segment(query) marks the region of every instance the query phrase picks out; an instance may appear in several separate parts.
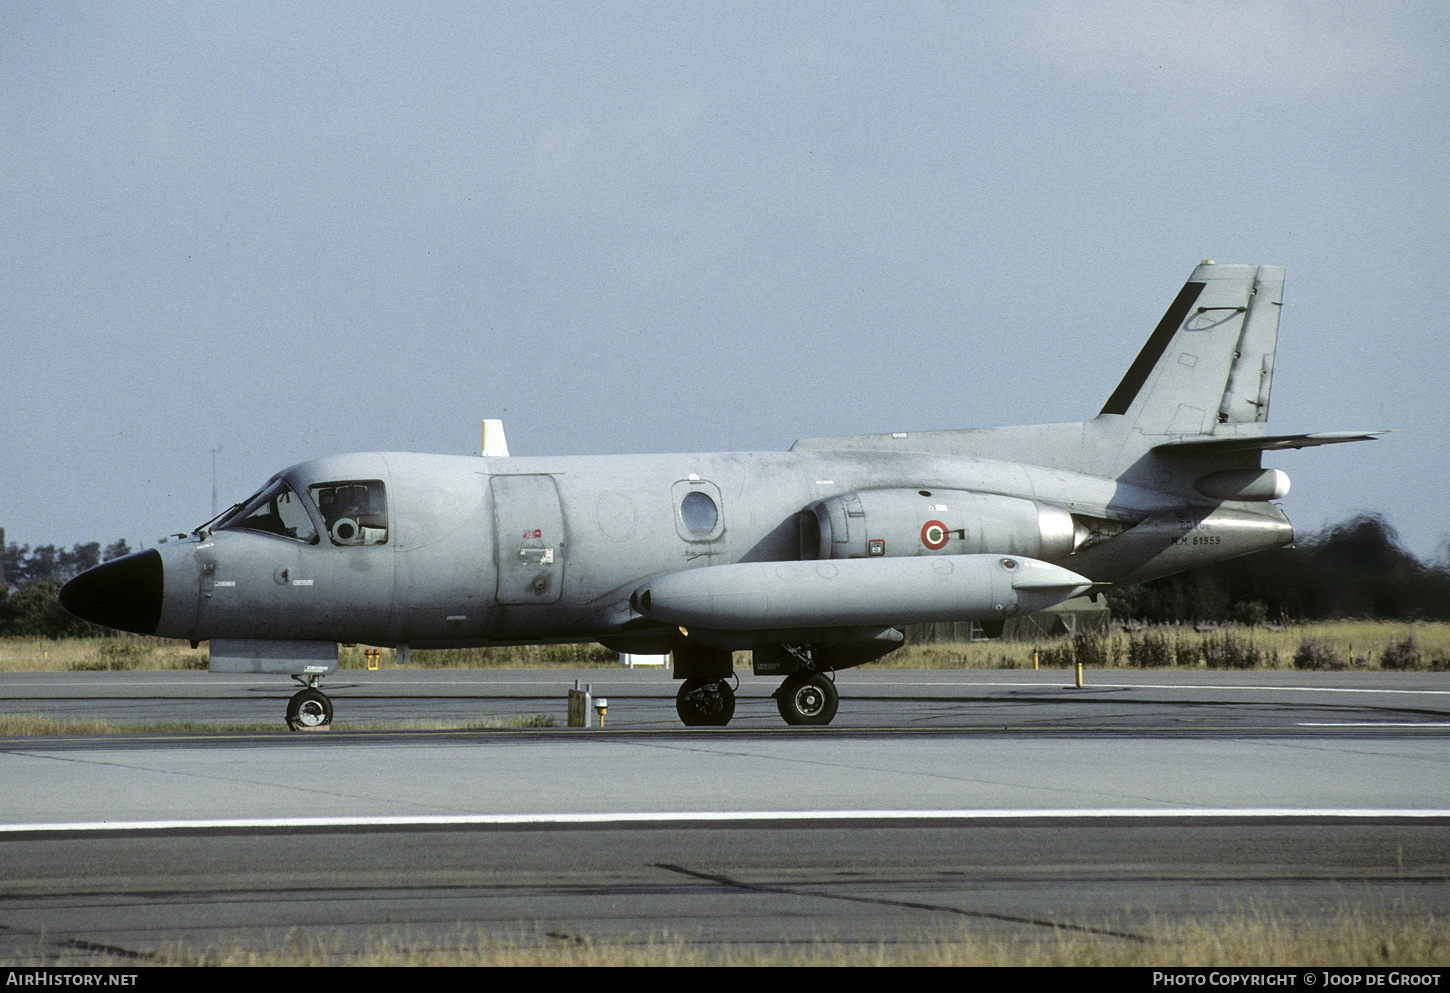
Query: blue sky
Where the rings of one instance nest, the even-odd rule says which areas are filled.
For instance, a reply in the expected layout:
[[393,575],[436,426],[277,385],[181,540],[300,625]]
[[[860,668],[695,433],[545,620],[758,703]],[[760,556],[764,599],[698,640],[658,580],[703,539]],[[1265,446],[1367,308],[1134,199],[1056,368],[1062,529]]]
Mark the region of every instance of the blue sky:
[[1450,537],[1445,316],[1450,299],[1450,8],[1438,3],[1029,3],[6,4],[0,11],[0,342],[9,388],[0,447],[0,527],[19,544],[155,540],[210,517],[214,448],[222,506],[244,497],[278,469],[314,456],[365,449],[476,453],[482,417],[503,417],[515,455],[782,449],[801,436],[1078,420],[1094,416],[1198,259],[1279,264],[1289,268],[1269,428],[1276,431],[1403,428],[1385,440],[1269,456],[1295,483],[1283,506],[1303,533],[1363,511],[1383,513],[1417,555],[1440,558]]

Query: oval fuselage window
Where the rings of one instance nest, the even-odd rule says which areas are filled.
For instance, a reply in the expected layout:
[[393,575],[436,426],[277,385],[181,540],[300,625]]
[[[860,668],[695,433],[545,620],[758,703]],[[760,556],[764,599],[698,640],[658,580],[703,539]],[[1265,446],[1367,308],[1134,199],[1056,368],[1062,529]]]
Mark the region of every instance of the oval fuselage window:
[[687,493],[682,500],[680,507],[681,518],[687,530],[696,535],[707,535],[715,528],[719,518],[718,510],[714,502],[706,493],[695,490]]

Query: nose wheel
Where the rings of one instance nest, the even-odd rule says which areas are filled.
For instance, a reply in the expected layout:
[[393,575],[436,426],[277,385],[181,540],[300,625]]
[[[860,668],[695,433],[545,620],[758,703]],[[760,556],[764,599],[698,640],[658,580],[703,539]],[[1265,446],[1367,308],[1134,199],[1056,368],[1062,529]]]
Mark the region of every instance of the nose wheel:
[[735,695],[732,687],[722,679],[710,679],[697,678],[684,680],[677,695],[677,712],[682,722],[687,726],[724,726],[729,723],[735,708]]
[[333,704],[329,697],[314,687],[310,686],[295,694],[289,701],[286,712],[286,720],[289,729],[294,731],[315,729],[330,726],[333,713]]

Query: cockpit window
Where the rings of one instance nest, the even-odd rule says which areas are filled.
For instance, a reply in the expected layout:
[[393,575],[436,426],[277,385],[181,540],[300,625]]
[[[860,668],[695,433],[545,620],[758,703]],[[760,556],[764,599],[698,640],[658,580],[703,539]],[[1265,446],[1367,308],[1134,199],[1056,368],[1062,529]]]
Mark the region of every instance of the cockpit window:
[[284,481],[275,480],[233,514],[218,524],[217,529],[245,529],[284,537],[313,544],[318,540],[316,529],[300,498]]
[[384,484],[379,480],[320,482],[309,487],[308,492],[320,511],[332,542],[337,545],[370,545],[387,543],[387,511]]

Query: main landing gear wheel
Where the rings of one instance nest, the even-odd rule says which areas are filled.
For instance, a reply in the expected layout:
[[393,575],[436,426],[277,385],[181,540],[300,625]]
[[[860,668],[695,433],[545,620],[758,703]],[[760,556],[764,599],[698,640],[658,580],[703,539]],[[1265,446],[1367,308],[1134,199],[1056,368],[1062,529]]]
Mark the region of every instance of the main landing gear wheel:
[[787,723],[793,725],[827,725],[832,721],[838,710],[839,696],[832,680],[822,673],[798,673],[787,678],[775,694],[780,714]]
[[724,726],[729,723],[735,708],[735,696],[733,688],[722,679],[703,679],[697,678],[684,681],[677,695],[677,712],[682,722],[687,726]]
[[289,701],[286,713],[287,724],[291,731],[329,726],[333,715],[333,705],[329,697],[316,688],[306,688],[295,694]]

